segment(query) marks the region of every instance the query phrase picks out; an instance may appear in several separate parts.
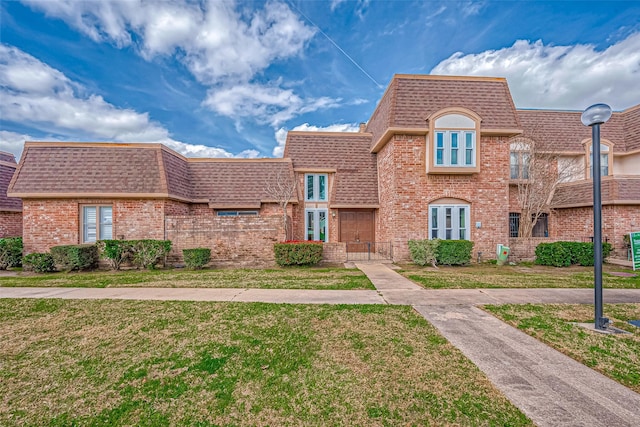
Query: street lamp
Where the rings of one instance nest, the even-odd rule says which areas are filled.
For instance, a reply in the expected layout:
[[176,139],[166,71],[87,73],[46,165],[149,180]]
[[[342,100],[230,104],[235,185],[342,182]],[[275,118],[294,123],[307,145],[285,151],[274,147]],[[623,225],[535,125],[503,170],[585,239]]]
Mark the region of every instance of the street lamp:
[[603,260],[602,251],[602,219],[601,184],[600,151],[600,125],[609,120],[612,114],[611,108],[605,104],[594,104],[586,109],[581,116],[581,120],[584,125],[592,128],[592,146],[591,150],[592,156],[593,197],[594,235],[593,241],[594,249],[594,278],[595,300],[595,315],[594,328],[600,330],[605,330],[609,324],[609,319],[603,317],[602,267]]

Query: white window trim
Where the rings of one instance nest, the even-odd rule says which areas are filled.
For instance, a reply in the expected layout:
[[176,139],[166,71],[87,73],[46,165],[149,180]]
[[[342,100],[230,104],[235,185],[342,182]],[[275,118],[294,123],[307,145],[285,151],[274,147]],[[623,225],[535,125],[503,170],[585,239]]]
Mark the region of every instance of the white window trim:
[[[95,205],[88,204],[86,205],[80,205],[80,230],[79,239],[81,244],[88,243],[94,243],[100,240],[108,240],[113,239],[114,232],[113,209],[112,205],[105,204],[101,204]],[[95,240],[88,240],[86,237],[86,224],[85,209],[88,208],[96,208],[96,223]],[[102,211],[103,208],[111,208],[111,223],[101,223]],[[105,239],[101,238],[101,227],[107,224],[111,226],[111,237]]]
[[[434,133],[433,150],[434,162],[434,167],[453,167],[476,168],[476,156],[477,144],[476,131],[468,129],[453,130],[441,129],[436,129]],[[472,138],[471,164],[466,164],[466,152],[467,148],[466,143],[466,134],[470,134]],[[438,135],[443,133],[443,141],[444,145],[443,150],[443,164],[438,163]],[[457,149],[457,157],[458,163],[452,164],[451,160],[453,149]],[[452,147],[452,134],[457,134],[458,138],[457,147]]]
[[[316,174],[308,173],[310,174],[305,174],[304,183],[305,201],[316,202],[326,202],[328,199],[328,174]],[[309,176],[313,177],[313,198],[309,198],[308,192],[308,188],[307,184]],[[325,194],[323,199],[319,198],[320,192],[319,176],[323,176],[325,185],[324,186]]]
[[[328,209],[322,208],[317,209],[305,209],[305,213],[304,217],[305,221],[305,229],[304,239],[307,240],[308,238],[308,228],[309,230],[308,215],[309,213],[313,213],[314,217],[313,221],[315,225],[313,232],[314,233],[313,240],[316,241],[321,241],[328,242],[329,240]],[[324,211],[325,217],[325,237],[323,241],[320,237],[320,230],[319,226],[320,222],[320,213]]]
[[[601,141],[600,148],[600,163],[601,173],[603,167],[606,167],[606,175],[601,174],[601,176],[607,176],[611,175],[611,165],[610,161],[611,157],[611,147],[607,144]],[[587,156],[589,179],[593,179],[593,144],[589,144],[588,147],[588,158]],[[606,156],[606,160],[604,162],[602,156]]]
[[432,232],[433,231],[432,212],[434,208],[438,210],[437,225],[437,238],[442,239],[446,239],[446,208],[452,208],[451,228],[452,232],[452,240],[459,240],[460,238],[459,232],[460,230],[460,217],[459,213],[461,208],[465,208],[465,238],[461,240],[470,240],[471,229],[470,226],[470,205],[466,204],[433,204],[429,206],[429,213],[428,218],[429,222],[428,227],[428,233],[429,239],[434,239]]

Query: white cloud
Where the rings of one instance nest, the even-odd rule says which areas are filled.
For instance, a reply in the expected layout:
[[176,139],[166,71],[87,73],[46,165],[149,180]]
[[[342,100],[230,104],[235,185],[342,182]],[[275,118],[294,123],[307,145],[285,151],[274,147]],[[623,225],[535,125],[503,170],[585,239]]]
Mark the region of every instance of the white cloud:
[[19,161],[22,151],[24,142],[34,140],[30,135],[17,133],[8,131],[0,130],[0,151],[3,151],[11,153],[15,156],[16,160]]
[[541,41],[532,42],[519,39],[510,47],[473,54],[456,53],[433,68],[430,74],[497,76],[507,77],[516,106],[521,107],[567,109],[583,109],[595,102],[606,102],[615,109],[623,109],[638,103],[640,96],[640,33],[635,33],[599,52],[593,45],[558,46],[546,45]]
[[[15,47],[0,44],[0,116],[7,121],[31,125],[35,129],[51,134],[69,135],[66,139],[86,138],[127,142],[158,142],[163,143],[186,155],[213,157],[234,157],[234,155],[220,148],[188,144],[172,139],[167,129],[150,119],[147,113],[139,113],[131,109],[121,109],[105,101],[100,95],[91,94],[83,97],[84,87],[69,80],[65,75]],[[2,138],[2,146],[7,145],[11,152],[19,156],[16,143],[32,137],[3,131]],[[256,157],[258,153],[254,150],[248,150],[239,154],[240,157]],[[34,77],[33,81],[29,80],[30,75]]]
[[[325,127],[321,127],[304,123],[293,128],[291,131],[327,132],[358,132],[360,128],[358,124],[333,124]],[[273,157],[281,157],[283,156],[288,130],[284,128],[280,128],[275,133],[275,138],[278,144],[273,150]]]
[[265,86],[253,84],[247,84],[214,90],[210,90],[203,105],[221,115],[236,119],[247,117],[253,117],[258,123],[267,124],[276,127],[298,115],[319,110],[337,107],[341,100],[325,97],[304,100],[289,89],[284,89],[274,86]]
[[[37,0],[22,0],[33,8],[44,11],[48,16],[59,18],[96,41],[112,42],[119,47],[134,45],[143,57],[149,60],[158,55],[173,55],[185,65],[200,83],[232,93],[237,86],[244,87],[275,61],[293,57],[303,51],[305,43],[314,36],[315,30],[305,25],[286,3],[269,0],[262,9],[250,11],[231,1],[219,1],[191,2],[183,0],[168,2],[150,2],[142,0],[117,1]],[[295,110],[285,108],[279,101],[279,96],[255,97],[250,103],[257,109],[279,113],[285,119],[296,115]],[[203,102],[217,112],[237,119],[252,116],[249,114],[230,114],[228,105],[215,106],[209,99]],[[312,101],[299,101],[303,104],[312,104]],[[285,92],[280,96],[291,96]]]

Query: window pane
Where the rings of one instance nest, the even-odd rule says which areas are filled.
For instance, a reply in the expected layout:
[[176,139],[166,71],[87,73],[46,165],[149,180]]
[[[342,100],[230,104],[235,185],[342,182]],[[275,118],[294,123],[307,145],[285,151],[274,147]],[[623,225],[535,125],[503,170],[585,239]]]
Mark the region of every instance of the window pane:
[[608,154],[601,154],[601,175],[604,176],[608,176]]
[[96,212],[96,207],[94,206],[90,207],[86,205],[83,209],[83,242],[96,242],[96,236],[97,225],[96,221],[97,219]]
[[326,211],[320,211],[318,212],[319,218],[319,240],[324,241],[326,241]]
[[529,161],[530,157],[529,153],[521,153],[522,159],[522,178],[524,179],[528,179],[529,177]]
[[519,156],[517,152],[511,152],[510,155],[510,165],[511,171],[510,178],[513,179],[518,179],[519,177]]
[[509,229],[510,237],[518,237],[519,235],[519,226],[520,214],[518,213],[510,213],[509,216]]
[[458,148],[458,133],[451,133],[451,147],[454,148]]
[[102,206],[104,207],[100,207],[100,240],[112,239],[112,207]]
[[431,213],[432,211],[432,228],[438,228],[438,208],[433,207]]
[[452,238],[452,231],[451,229],[447,229],[446,232],[445,239],[447,240],[451,240]]
[[451,228],[452,226],[452,209],[450,208],[446,208],[445,211],[445,225],[447,229]]
[[465,208],[461,207],[459,210],[459,227],[462,228],[466,228],[466,212]]
[[474,163],[473,155],[474,145],[474,141],[473,139],[474,135],[472,132],[469,132],[465,133],[465,164],[468,165],[473,165]]
[[306,199],[309,200],[313,200],[314,198],[314,175],[307,175],[306,178],[307,182],[306,185],[307,195]]
[[444,133],[440,132],[439,132],[437,133],[436,134],[436,147],[439,148],[444,148]]
[[473,150],[471,149],[466,149],[465,154],[465,164],[468,165],[473,165]]
[[470,132],[466,133],[465,134],[465,147],[468,149],[473,149],[473,133],[468,133]]
[[453,165],[457,165],[458,163],[458,150],[456,149],[452,149],[451,152],[451,164]]
[[322,200],[322,201],[326,200],[326,176],[324,175],[318,175],[318,191],[319,195],[318,200]]
[[312,211],[308,211],[307,214],[307,240],[314,240],[314,212]]
[[436,152],[436,164],[440,165],[444,164],[443,156],[444,152],[444,150],[442,149],[438,149]]
[[462,240],[466,240],[466,230],[462,228],[460,228],[459,233],[459,239]]

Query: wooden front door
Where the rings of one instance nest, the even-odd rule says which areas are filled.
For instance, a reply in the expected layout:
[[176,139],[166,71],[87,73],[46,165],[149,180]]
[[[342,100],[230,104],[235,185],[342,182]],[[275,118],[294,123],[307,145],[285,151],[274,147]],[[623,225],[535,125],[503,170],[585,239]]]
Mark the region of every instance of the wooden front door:
[[375,250],[373,244],[375,241],[374,210],[340,210],[340,220],[339,224],[340,230],[340,241],[350,243],[347,247],[349,252],[367,252],[368,249]]

